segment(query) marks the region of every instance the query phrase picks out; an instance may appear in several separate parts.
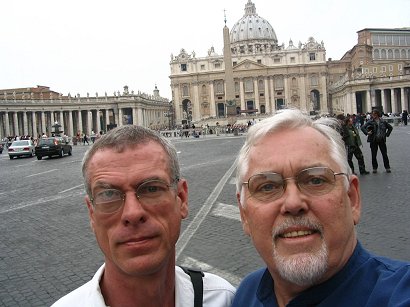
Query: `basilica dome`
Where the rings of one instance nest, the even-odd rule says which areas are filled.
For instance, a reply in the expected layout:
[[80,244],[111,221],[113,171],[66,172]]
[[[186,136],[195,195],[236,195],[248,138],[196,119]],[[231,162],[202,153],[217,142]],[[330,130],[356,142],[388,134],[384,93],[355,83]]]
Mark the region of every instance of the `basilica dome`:
[[249,0],[245,6],[245,13],[243,17],[238,21],[234,25],[231,30],[230,37],[230,42],[235,45],[243,43],[246,44],[252,41],[255,42],[257,41],[277,45],[277,38],[275,32],[273,28],[268,21],[261,17],[256,13],[256,9],[254,4]]

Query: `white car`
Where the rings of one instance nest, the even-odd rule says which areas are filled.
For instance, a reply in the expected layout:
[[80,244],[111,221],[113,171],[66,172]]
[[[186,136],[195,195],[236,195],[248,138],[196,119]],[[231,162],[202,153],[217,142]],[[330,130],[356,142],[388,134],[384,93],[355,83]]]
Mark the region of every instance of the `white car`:
[[8,149],[9,158],[12,159],[15,157],[26,156],[30,157],[34,156],[35,151],[35,147],[32,141],[30,140],[21,140],[17,141],[13,141],[11,145]]

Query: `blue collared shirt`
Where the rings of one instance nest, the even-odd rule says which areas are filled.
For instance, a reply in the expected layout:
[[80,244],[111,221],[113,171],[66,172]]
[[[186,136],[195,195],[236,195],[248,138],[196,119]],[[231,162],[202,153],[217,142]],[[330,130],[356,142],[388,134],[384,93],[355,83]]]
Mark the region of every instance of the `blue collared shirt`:
[[[359,241],[354,252],[342,270],[326,281],[304,291],[289,302],[286,306],[347,306],[351,307],[378,306],[384,306],[399,307],[410,306],[410,263],[403,262],[373,255],[363,248]],[[270,306],[268,307],[278,306],[274,290],[274,282],[268,270],[264,268],[250,274],[241,283],[237,291],[232,307]]]

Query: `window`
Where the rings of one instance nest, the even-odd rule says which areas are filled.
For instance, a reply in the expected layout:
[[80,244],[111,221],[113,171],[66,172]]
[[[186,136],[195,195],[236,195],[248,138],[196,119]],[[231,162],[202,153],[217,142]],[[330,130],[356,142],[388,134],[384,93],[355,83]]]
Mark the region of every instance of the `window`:
[[291,80],[291,83],[292,87],[297,87],[297,80],[294,76]]
[[275,88],[278,89],[283,89],[284,85],[283,87],[284,82],[283,81],[283,77],[279,77],[275,78]]
[[206,85],[202,85],[202,89],[201,92],[202,90],[202,95],[206,95],[207,94]]
[[312,76],[311,79],[311,86],[317,86],[318,84],[318,77],[316,76]]
[[393,59],[393,51],[394,50],[390,49],[388,51],[388,59]]
[[393,71],[393,65],[389,65],[389,70],[390,72]]
[[246,81],[245,79],[245,92],[253,92],[253,83],[251,79],[247,79]]
[[399,59],[400,57],[400,50],[396,49],[395,48],[394,55],[395,59]]
[[382,59],[386,59],[387,58],[386,51],[384,48],[381,52],[381,57]]
[[218,81],[216,85],[216,93],[219,94],[223,94],[224,92],[224,86],[222,81]]
[[187,64],[181,64],[181,71],[187,71]]
[[403,68],[402,64],[398,64],[398,69],[400,72]]
[[258,83],[258,91],[260,92],[264,92],[264,84],[263,80],[259,80]]
[[374,52],[374,57],[375,59],[379,59],[380,57],[380,53],[379,49],[375,49]]
[[261,64],[262,61],[259,59],[257,61],[258,64]]
[[311,61],[315,61],[316,60],[315,53],[309,53],[309,60]]
[[233,66],[237,65],[237,62],[235,60],[233,63]]
[[187,85],[183,85],[182,92],[182,96],[186,97],[189,96],[189,89]]
[[386,72],[386,66],[382,66],[381,68],[381,72]]
[[205,70],[205,65],[203,63],[200,67],[201,70]]
[[291,57],[290,60],[291,63],[295,63],[295,57]]
[[235,93],[239,93],[240,90],[240,86],[239,82],[235,82],[234,87]]
[[219,69],[221,66],[221,64],[219,63],[215,63],[214,65],[215,69]]
[[373,67],[373,73],[377,73],[377,67]]
[[281,61],[281,59],[279,58],[274,58],[274,63],[280,63]]

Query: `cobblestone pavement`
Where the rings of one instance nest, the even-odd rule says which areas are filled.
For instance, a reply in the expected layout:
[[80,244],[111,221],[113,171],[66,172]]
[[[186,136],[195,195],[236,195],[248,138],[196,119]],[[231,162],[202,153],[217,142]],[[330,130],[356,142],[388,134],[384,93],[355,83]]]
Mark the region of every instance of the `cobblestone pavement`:
[[[60,159],[46,159],[38,161],[33,158],[9,160],[6,150],[0,157],[0,306],[48,306],[60,297],[89,280],[103,261],[101,253],[90,230],[84,198],[84,188],[81,181],[80,163],[87,146],[75,146],[73,156]],[[177,264],[197,266],[223,276],[235,285],[248,273],[263,265],[250,241],[242,232],[235,196],[233,161],[243,141],[243,136],[226,136],[222,135],[195,139],[173,139],[179,153],[182,175],[188,179],[190,195],[190,216],[183,222],[180,240],[177,246]],[[410,249],[408,220],[410,216],[409,193],[410,126],[396,126],[387,143],[393,173],[387,175],[382,168],[377,174],[360,177],[363,202],[363,213],[361,222],[357,228],[359,238],[364,246],[378,254],[410,261]],[[363,148],[367,168],[371,170],[370,147],[362,134]]]

